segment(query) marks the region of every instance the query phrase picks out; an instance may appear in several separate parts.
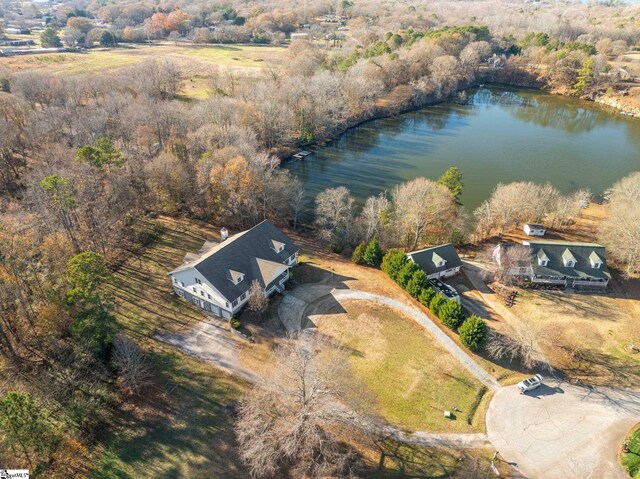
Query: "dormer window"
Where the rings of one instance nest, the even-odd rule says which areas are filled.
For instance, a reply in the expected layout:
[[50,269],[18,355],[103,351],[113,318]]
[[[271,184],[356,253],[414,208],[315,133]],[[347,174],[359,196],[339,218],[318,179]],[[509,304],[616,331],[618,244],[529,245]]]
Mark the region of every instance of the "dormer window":
[[230,280],[235,284],[239,284],[244,278],[244,274],[236,271],[230,270],[229,269]]
[[540,249],[537,254],[538,262],[539,266],[547,266],[549,259],[544,250]]
[[285,244],[281,242],[275,240],[271,240],[272,248],[277,253],[279,253],[283,251],[285,246]]
[[444,259],[436,253],[434,252],[432,256],[432,261],[437,268],[444,267],[446,263],[446,260]]
[[594,251],[593,251],[589,257],[590,262],[593,269],[600,269],[603,263],[601,259],[598,254]]
[[195,283],[198,284],[202,284],[202,282],[199,278],[195,278]]
[[565,267],[570,268],[571,268],[575,267],[576,261],[576,259],[568,248],[566,248],[563,253],[562,256],[563,262]]

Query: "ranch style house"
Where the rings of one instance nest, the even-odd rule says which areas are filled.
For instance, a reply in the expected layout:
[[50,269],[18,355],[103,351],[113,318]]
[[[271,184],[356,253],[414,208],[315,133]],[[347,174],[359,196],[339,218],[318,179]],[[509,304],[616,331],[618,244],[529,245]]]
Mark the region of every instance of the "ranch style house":
[[291,239],[267,219],[252,228],[229,237],[226,229],[221,229],[221,242],[206,241],[198,254],[187,253],[182,265],[169,273],[175,293],[210,313],[225,318],[230,318],[240,310],[248,300],[250,287],[254,280],[258,281],[268,296],[284,290],[284,283],[289,279],[289,269],[297,264],[299,248]]
[[[554,285],[562,287],[571,287],[577,290],[605,290],[611,277],[607,267],[605,247],[599,244],[574,242],[537,240],[535,241],[523,241],[523,245],[528,246],[530,255],[529,264],[514,265],[510,274],[524,277],[533,284],[542,285]],[[506,245],[499,245],[494,252],[494,257],[499,264],[500,258],[500,253]]]

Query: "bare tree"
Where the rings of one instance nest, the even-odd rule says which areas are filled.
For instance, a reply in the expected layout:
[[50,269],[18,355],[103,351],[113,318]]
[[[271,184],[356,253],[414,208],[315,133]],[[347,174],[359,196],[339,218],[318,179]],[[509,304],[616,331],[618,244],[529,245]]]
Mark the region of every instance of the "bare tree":
[[147,357],[137,345],[130,340],[123,336],[118,336],[114,341],[113,363],[117,370],[119,375],[118,380],[122,389],[129,394],[140,394],[145,387],[150,383],[151,375],[151,369]]
[[493,274],[493,280],[505,286],[511,286],[522,282],[524,278],[531,275],[531,255],[529,247],[522,245],[509,245],[501,244],[496,247],[490,247],[489,252],[493,258],[497,266]]
[[316,206],[315,210],[316,216],[315,220],[320,238],[330,243],[337,242],[343,245],[350,240],[350,235],[352,226],[353,212],[353,204],[354,200],[346,187],[340,187],[327,189],[317,195],[315,200]]
[[269,299],[266,294],[264,289],[258,280],[254,280],[251,285],[249,291],[249,298],[247,304],[247,308],[251,311],[255,312],[261,316],[267,311],[269,304]]
[[314,335],[296,339],[289,339],[275,351],[275,363],[279,365],[261,386],[253,390],[242,399],[236,426],[241,459],[247,464],[253,477],[310,478],[353,477],[358,464],[357,454],[347,441],[359,440],[366,431],[359,428],[364,422],[359,420],[359,414],[349,410],[343,405],[350,389],[345,372],[348,361],[343,351]]
[[432,235],[438,239],[443,239],[444,231],[450,231],[447,227],[455,220],[456,214],[455,201],[452,194],[446,187],[426,178],[417,178],[395,188],[392,195],[393,199],[395,226],[400,237],[405,239],[407,246],[411,249],[415,249],[419,241],[429,230]]
[[385,224],[385,213],[388,213],[389,207],[389,202],[387,198],[384,194],[379,194],[381,195],[369,197],[366,201],[361,214],[358,219],[364,235],[364,241],[368,242],[377,233],[379,236]]
[[540,367],[550,370],[552,369],[545,354],[541,349],[539,343],[542,338],[531,328],[520,324],[512,336],[504,335],[492,330],[486,347],[486,350],[491,357],[495,359],[506,359],[510,361],[519,361],[523,366],[529,370]]
[[625,265],[625,271],[627,275],[640,271],[640,172],[636,172],[617,182],[608,193],[609,203],[609,214],[607,218],[602,224],[600,232],[600,238],[614,258]]

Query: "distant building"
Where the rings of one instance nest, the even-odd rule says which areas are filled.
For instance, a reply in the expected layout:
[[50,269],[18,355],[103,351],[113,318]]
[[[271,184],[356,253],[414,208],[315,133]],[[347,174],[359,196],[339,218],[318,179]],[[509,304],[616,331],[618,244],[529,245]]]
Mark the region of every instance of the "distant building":
[[307,40],[310,38],[310,34],[307,32],[297,32],[295,33],[290,33],[292,34],[290,36],[291,40]]
[[437,278],[445,278],[453,276],[459,272],[462,265],[462,263],[453,244],[449,243],[408,253],[409,259],[418,265],[427,275],[428,279]]
[[544,236],[546,231],[544,226],[539,224],[531,224],[529,223],[524,225],[524,232],[529,236]]
[[289,279],[289,269],[297,263],[299,248],[291,239],[266,219],[256,226],[248,230],[227,238],[228,233],[224,227],[221,231],[221,243],[209,241],[205,243],[198,254],[186,254],[183,265],[168,273],[171,279],[175,293],[206,311],[225,318],[230,318],[242,308],[249,298],[249,291],[253,281],[257,279],[267,295],[284,291],[284,283]]

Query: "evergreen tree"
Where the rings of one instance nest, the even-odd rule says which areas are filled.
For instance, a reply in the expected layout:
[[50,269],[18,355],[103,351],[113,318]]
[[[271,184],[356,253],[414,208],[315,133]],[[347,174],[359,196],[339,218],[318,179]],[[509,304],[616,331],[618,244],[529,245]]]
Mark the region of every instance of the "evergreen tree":
[[398,275],[403,267],[409,260],[405,253],[401,251],[392,249],[387,252],[383,258],[381,265],[381,269],[394,281],[397,281]]
[[418,269],[418,270],[414,272],[411,278],[408,282],[406,286],[406,290],[411,296],[415,298],[419,298],[420,294],[428,287],[428,279],[426,273],[422,270]]
[[5,433],[0,439],[7,447],[21,451],[31,466],[33,453],[42,450],[47,443],[46,439],[52,430],[52,428],[45,415],[44,410],[29,394],[12,390],[0,399],[0,430]]
[[398,273],[396,281],[402,288],[406,288],[409,282],[415,273],[419,271],[419,267],[412,261],[407,261],[402,268]]
[[375,267],[380,266],[383,256],[383,252],[381,247],[376,237],[373,237],[369,242],[364,250],[362,257],[365,263],[370,266]]
[[77,159],[83,161],[101,169],[105,167],[109,168],[110,166],[118,167],[123,165],[125,160],[122,151],[115,147],[110,139],[106,137],[102,137],[96,141],[95,146],[85,145],[78,149],[76,155]]
[[464,184],[462,180],[462,174],[457,167],[451,167],[446,170],[444,174],[438,179],[438,183],[446,187],[451,192],[454,197],[457,204],[461,204],[460,203],[459,199],[463,189]]
[[464,321],[465,317],[461,305],[454,299],[450,299],[440,306],[439,312],[439,316],[443,324],[444,324],[451,329],[456,331]]
[[435,295],[435,291],[431,287],[427,286],[419,293],[418,298],[419,302],[425,306],[428,308],[432,299]]
[[66,297],[67,303],[71,309],[73,317],[71,331],[74,336],[97,357],[105,359],[117,331],[117,323],[110,310],[110,306],[98,287],[111,277],[100,254],[93,252],[83,252],[72,257],[67,265],[66,276],[69,287]]
[[52,27],[48,27],[40,34],[40,39],[42,47],[47,48],[58,48],[62,47],[62,42],[58,35],[56,30]]
[[354,250],[351,258],[353,263],[360,265],[365,263],[364,256],[364,252],[366,248],[366,244],[363,242],[359,243]]
[[488,329],[485,321],[477,316],[472,315],[462,324],[458,330],[462,344],[474,351],[480,350],[485,347],[488,335]]
[[446,299],[444,295],[441,294],[443,293],[436,293],[431,300],[429,304],[429,308],[433,314],[434,314],[439,317],[440,310],[442,306],[446,303]]

